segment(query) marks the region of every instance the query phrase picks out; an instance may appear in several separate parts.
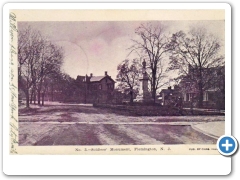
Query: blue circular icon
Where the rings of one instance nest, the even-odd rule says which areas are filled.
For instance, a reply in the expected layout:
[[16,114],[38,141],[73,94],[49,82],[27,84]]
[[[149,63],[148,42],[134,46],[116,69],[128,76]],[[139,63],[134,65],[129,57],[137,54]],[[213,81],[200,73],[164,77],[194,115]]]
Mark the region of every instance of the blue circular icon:
[[218,140],[217,145],[218,150],[221,154],[225,156],[229,156],[235,153],[238,147],[238,143],[236,139],[232,136],[228,136],[224,135],[225,136],[221,136]]

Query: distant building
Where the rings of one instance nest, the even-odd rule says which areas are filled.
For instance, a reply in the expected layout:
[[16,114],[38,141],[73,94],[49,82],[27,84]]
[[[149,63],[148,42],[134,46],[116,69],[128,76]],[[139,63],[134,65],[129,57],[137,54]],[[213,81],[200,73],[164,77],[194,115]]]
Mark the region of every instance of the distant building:
[[89,77],[88,75],[82,76],[77,76],[77,79],[76,79],[78,86],[80,89],[79,97],[79,101],[85,103],[109,103],[107,102],[111,101],[111,97],[113,93],[115,86],[115,82],[107,73],[107,71],[106,70],[104,76],[93,76],[92,72]]
[[160,93],[159,93],[160,95],[158,99],[159,99],[161,104],[164,105],[172,105],[177,106],[179,101],[180,99],[181,101],[182,96],[179,90],[179,87],[176,85],[175,85],[173,90],[170,85],[167,89],[162,89]]
[[[214,108],[225,109],[225,66],[222,66],[218,67],[204,68],[202,69],[203,77],[203,108]],[[200,93],[198,89],[198,85],[197,72],[198,74],[197,68],[190,66],[189,65],[188,74],[184,76],[179,84],[179,90],[181,91],[183,99],[183,103],[184,107],[197,106],[198,97]]]
[[[184,107],[197,107],[200,93],[198,89],[198,81],[197,74],[198,72],[196,68],[189,66],[188,74],[182,77],[179,85],[175,85],[173,90],[170,86],[168,89],[162,89],[158,97],[158,101],[163,105],[175,105],[175,106],[180,104]],[[205,68],[202,69],[204,86],[203,87],[203,108],[210,108],[225,109],[225,69],[224,65],[219,67]]]

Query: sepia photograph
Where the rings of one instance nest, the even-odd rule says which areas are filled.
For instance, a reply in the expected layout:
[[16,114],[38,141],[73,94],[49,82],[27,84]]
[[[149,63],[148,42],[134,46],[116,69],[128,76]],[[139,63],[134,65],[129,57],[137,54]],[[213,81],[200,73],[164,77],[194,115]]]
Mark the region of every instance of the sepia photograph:
[[[177,11],[171,10],[159,11],[128,11],[124,10],[82,11],[65,11],[41,10],[31,11],[17,10],[10,13],[11,60],[12,64],[10,87],[12,101],[10,116],[11,153],[16,153],[19,149],[27,153],[44,153],[43,149],[52,154],[62,147],[60,154],[75,152],[86,153],[100,151],[106,154],[110,151],[120,153],[161,153],[174,154],[189,153],[218,154],[216,144],[219,137],[225,134],[225,23],[223,10],[201,10],[199,14],[206,14],[206,18],[194,19],[183,18],[177,21],[176,15],[185,14],[195,15],[194,11]],[[176,17],[171,19],[154,17],[161,15],[169,16]],[[211,13],[220,18],[207,18]],[[66,19],[62,19],[64,12],[69,14]],[[83,18],[80,15],[96,15]],[[44,15],[36,21],[36,15]],[[54,152],[50,147],[57,148]]]
[[224,134],[225,84],[224,51],[224,21],[148,21],[144,22],[134,21],[112,21],[98,22],[90,21],[88,22],[18,22],[18,59],[19,145],[24,146],[90,145],[147,145],[170,144],[215,144],[218,138]]
[[225,3],[99,3],[9,3],[3,6],[3,76],[3,112],[3,173],[8,175],[150,175],[229,175],[232,170],[232,161],[238,147],[237,141],[233,134],[234,122],[233,96],[232,91],[232,67],[237,67],[232,60],[232,50],[231,6]]

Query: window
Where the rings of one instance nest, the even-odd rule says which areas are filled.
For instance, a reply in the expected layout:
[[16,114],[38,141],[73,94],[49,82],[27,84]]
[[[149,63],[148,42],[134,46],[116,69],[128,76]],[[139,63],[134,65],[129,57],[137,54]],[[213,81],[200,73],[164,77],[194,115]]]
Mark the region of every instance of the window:
[[206,92],[204,92],[203,97],[203,101],[208,101],[208,93]]
[[102,89],[102,85],[100,83],[98,86],[99,91],[100,90]]
[[111,84],[106,85],[108,86],[108,89],[113,89],[113,85]]
[[193,94],[191,93],[187,93],[186,96],[186,101],[191,101],[193,97]]

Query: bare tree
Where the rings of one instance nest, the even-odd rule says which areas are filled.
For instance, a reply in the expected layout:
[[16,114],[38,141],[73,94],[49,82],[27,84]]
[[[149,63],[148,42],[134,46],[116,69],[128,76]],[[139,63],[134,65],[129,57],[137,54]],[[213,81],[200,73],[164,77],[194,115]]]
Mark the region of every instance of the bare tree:
[[140,66],[137,59],[133,59],[135,60],[125,60],[120,64],[118,65],[117,70],[118,71],[117,78],[116,80],[119,82],[118,87],[120,89],[126,91],[130,94],[130,100],[131,104],[133,101],[133,97],[134,93],[136,93],[139,87],[139,76]]
[[[18,80],[19,88],[22,89],[26,96],[26,106],[29,107],[30,100],[35,99],[35,94],[38,90],[38,104],[40,104],[40,93],[42,88],[42,84],[44,80],[48,76],[53,73],[59,72],[62,62],[63,57],[63,53],[62,49],[53,44],[46,40],[46,38],[42,37],[40,33],[31,29],[29,26],[27,29],[20,31],[18,35]],[[31,92],[31,98],[29,97]]]
[[130,48],[131,52],[137,52],[140,56],[146,60],[147,66],[149,73],[148,72],[151,85],[150,83],[152,97],[155,103],[157,90],[167,83],[165,81],[164,83],[165,73],[165,67],[163,62],[165,58],[165,55],[168,50],[167,48],[168,40],[164,33],[164,26],[160,23],[159,25],[155,26],[153,24],[149,23],[145,25],[143,24],[138,28],[136,29],[135,33],[140,37],[139,40],[133,40],[134,44]]
[[[42,92],[42,101],[45,101],[44,100],[44,95],[45,91],[43,90],[43,84],[45,79],[52,76],[52,74],[55,74],[60,73],[60,68],[62,64],[63,60],[63,49],[56,46],[50,42],[49,41],[45,41],[44,45],[40,53],[39,64],[39,66],[37,70],[38,79],[37,84],[37,89],[38,103],[40,106],[41,94]],[[45,82],[45,87],[48,83]],[[46,88],[46,87],[44,88],[45,90]],[[43,102],[41,103],[44,104]]]
[[33,31],[29,28],[28,28],[23,31],[19,31],[18,38],[18,80],[19,88],[22,89],[26,96],[26,106],[29,107],[29,92],[31,88],[35,85],[36,81],[36,74],[35,70],[37,69],[38,65],[39,54],[37,53],[41,50],[39,45],[41,40],[40,34],[37,32]]
[[167,48],[171,49],[170,54],[170,70],[178,70],[180,75],[187,75],[191,82],[195,84],[198,91],[198,106],[202,108],[203,102],[203,89],[210,85],[208,84],[214,81],[214,73],[213,68],[217,68],[224,65],[224,57],[218,54],[220,50],[221,46],[218,39],[212,35],[207,34],[206,30],[200,28],[198,29],[193,29],[187,34],[181,31],[178,32],[172,35],[171,40]]

